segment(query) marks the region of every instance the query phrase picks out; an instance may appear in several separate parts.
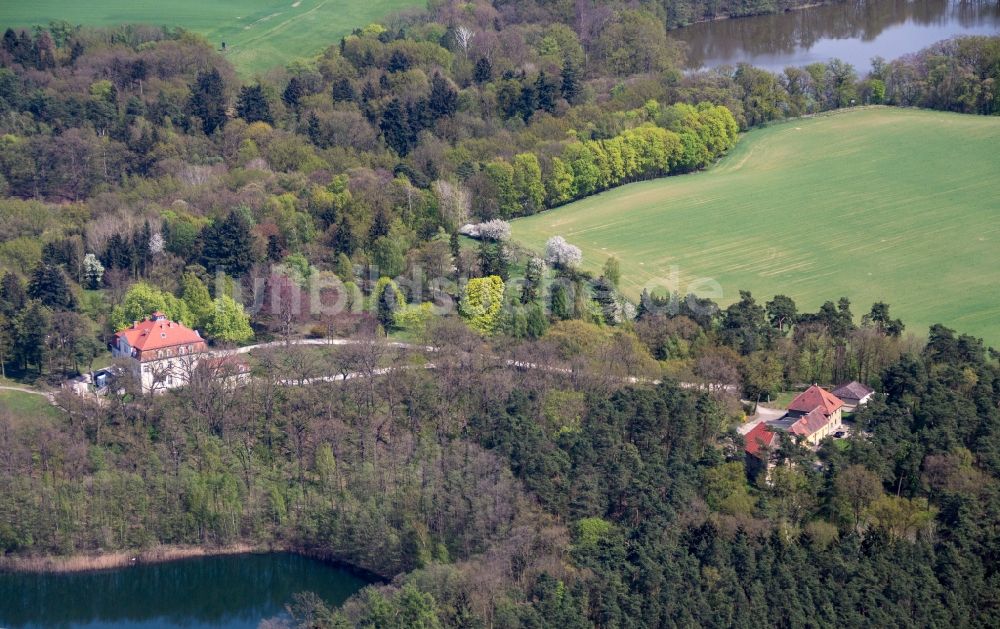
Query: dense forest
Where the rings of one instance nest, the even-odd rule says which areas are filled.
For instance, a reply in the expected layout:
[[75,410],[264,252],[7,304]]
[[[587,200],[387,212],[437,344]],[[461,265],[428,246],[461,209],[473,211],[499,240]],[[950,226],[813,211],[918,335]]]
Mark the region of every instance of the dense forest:
[[[121,393],[102,405],[66,395],[67,418],[46,421],[6,414],[0,422],[2,543],[7,553],[64,553],[176,543],[223,544],[241,540],[304,550],[396,577],[392,584],[365,590],[338,612],[303,594],[293,609],[306,626],[660,626],[693,625],[801,626],[954,624],[995,627],[1000,459],[1000,365],[978,340],[935,326],[925,346],[895,335],[877,307],[856,326],[845,313],[786,334],[768,321],[765,309],[748,302],[701,325],[685,314],[641,313],[635,330],[571,321],[558,322],[541,341],[489,343],[454,317],[434,322],[425,338],[437,346],[434,369],[396,370],[380,377],[298,388],[277,386],[278,375],[330,368],[364,372],[383,365],[422,364],[377,339],[321,357],[276,349],[263,376],[244,388],[228,388],[210,377],[160,397]],[[665,345],[698,347],[692,367],[711,381],[728,368],[746,396],[759,386],[782,386],[783,370],[814,360],[806,347],[831,343],[848,369],[857,369],[876,343],[879,397],[855,417],[859,431],[846,440],[826,440],[815,453],[790,440],[781,441],[770,481],[747,477],[741,437],[730,430],[741,413],[727,389],[625,384],[625,373],[657,374],[653,353]],[[734,335],[760,337],[762,348],[742,356],[726,340]],[[565,372],[510,369],[503,357],[565,367]]]
[[[278,68],[245,85],[209,43],[186,31],[140,26],[92,29],[57,23],[30,31],[7,29],[0,42],[0,360],[3,378],[52,384],[91,368],[114,331],[157,310],[202,332],[216,348],[280,338],[353,336],[362,342],[335,348],[281,347],[255,355],[254,378],[243,388],[198,372],[188,387],[147,397],[125,375],[101,401],[60,394],[52,418],[0,412],[0,552],[16,557],[137,549],[160,544],[272,544],[350,563],[392,579],[335,610],[304,594],[293,609],[302,626],[436,627],[999,625],[1000,363],[982,342],[942,326],[909,332],[882,302],[858,308],[844,297],[806,314],[786,295],[759,302],[748,292],[727,308],[693,296],[644,294],[638,305],[623,299],[614,257],[597,278],[578,269],[580,250],[557,237],[540,257],[512,246],[506,221],[629,182],[704,169],[734,146],[741,131],[782,119],[862,104],[917,106],[981,115],[1000,114],[1000,38],[971,37],[942,42],[914,55],[857,69],[838,61],[772,73],[747,66],[684,74],[682,50],[665,29],[697,19],[783,10],[800,2],[479,2],[441,2],[358,29],[314,59]],[[806,383],[855,380],[873,385],[878,398],[855,417],[857,432],[813,450],[783,439],[769,480],[747,476],[738,425],[759,401]],[[345,300],[341,310],[297,310],[315,281]],[[284,386],[331,373],[361,375],[345,382]],[[386,335],[434,347],[434,354],[387,343]]]

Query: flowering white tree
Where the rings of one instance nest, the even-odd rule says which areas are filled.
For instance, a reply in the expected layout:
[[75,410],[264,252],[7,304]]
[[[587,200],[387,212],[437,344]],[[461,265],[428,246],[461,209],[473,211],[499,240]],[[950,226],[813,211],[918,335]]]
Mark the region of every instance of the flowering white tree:
[[480,237],[483,239],[497,241],[505,241],[510,238],[511,230],[509,223],[499,219],[495,219],[478,225]]
[[566,268],[572,268],[578,266],[582,260],[582,251],[577,247],[570,244],[561,236],[554,236],[546,241],[545,256],[545,261],[552,266]]
[[511,232],[509,223],[498,218],[493,220],[476,224],[467,224],[460,228],[459,233],[470,237],[501,242],[508,240]]
[[149,241],[149,250],[152,255],[158,255],[163,252],[165,245],[164,239],[160,231],[155,233],[153,233]]
[[103,265],[93,253],[87,253],[83,262],[83,275],[85,283],[89,289],[95,289],[99,287],[101,283],[105,269]]

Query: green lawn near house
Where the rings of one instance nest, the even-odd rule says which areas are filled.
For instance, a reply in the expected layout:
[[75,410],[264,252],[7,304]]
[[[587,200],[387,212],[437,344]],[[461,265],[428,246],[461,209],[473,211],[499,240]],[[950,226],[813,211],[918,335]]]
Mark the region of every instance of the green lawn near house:
[[857,319],[876,301],[886,301],[917,335],[925,335],[929,325],[937,322],[1000,343],[1000,118],[895,108],[877,107],[793,120],[746,133],[732,152],[707,171],[628,185],[511,223],[514,240],[541,252],[548,237],[559,234],[583,250],[585,269],[598,273],[608,255],[621,259],[622,289],[634,299],[644,290],[698,292],[726,305],[738,299],[740,289],[751,290],[761,304],[777,293],[792,296],[801,310],[814,311],[826,300],[850,297]]
[[29,420],[35,418],[55,418],[61,416],[61,411],[50,403],[46,397],[20,391],[0,390],[0,412],[10,413],[19,418]]

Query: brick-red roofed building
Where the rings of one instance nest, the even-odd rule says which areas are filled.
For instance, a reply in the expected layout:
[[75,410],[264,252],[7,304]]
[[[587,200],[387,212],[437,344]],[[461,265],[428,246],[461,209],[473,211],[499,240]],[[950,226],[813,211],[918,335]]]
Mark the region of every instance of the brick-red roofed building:
[[842,426],[842,410],[845,404],[836,396],[816,385],[813,385],[797,396],[788,406],[788,412],[784,418],[773,423],[774,426],[800,436],[809,443],[816,445],[824,438],[833,433]]
[[788,406],[788,411],[803,414],[809,413],[814,409],[818,407],[822,407],[825,414],[831,416],[843,407],[845,403],[831,393],[814,384],[805,391],[797,396]]
[[170,321],[162,312],[155,312],[148,318],[116,333],[112,341],[113,356],[131,359],[134,374],[141,380],[144,391],[150,391],[160,388],[171,388],[186,384],[200,354],[207,350],[206,343],[199,333],[178,322]]
[[778,445],[778,435],[770,429],[766,423],[760,422],[744,436],[744,447],[747,472],[751,479],[756,479],[763,473],[766,478],[774,464],[774,459],[769,451]]
[[765,422],[760,422],[751,431],[744,435],[745,447],[745,451],[749,454],[762,459],[763,449],[773,447],[777,439],[777,434],[769,429]]
[[830,417],[824,413],[820,407],[817,407],[808,413],[799,417],[789,428],[789,431],[793,433],[808,439],[825,428],[830,421]]

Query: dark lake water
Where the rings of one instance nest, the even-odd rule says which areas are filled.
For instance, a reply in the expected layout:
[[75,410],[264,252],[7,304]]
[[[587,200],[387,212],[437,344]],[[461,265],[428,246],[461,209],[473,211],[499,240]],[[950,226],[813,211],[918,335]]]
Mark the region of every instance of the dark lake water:
[[48,575],[0,573],[0,629],[53,627],[69,629],[86,628],[143,629],[183,627],[187,629],[199,629],[203,627],[254,628],[262,619],[280,616],[296,592],[312,591],[331,605],[338,605],[369,582],[347,571],[327,563],[288,553],[268,553],[196,558],[108,571]]
[[742,62],[773,70],[839,58],[852,64],[862,73],[870,69],[870,58],[880,56],[888,60],[916,51],[938,41],[958,35],[1000,35],[1000,1],[896,0],[850,1],[774,15],[706,22],[671,31],[669,35],[686,43],[688,47],[688,69],[708,68]]

